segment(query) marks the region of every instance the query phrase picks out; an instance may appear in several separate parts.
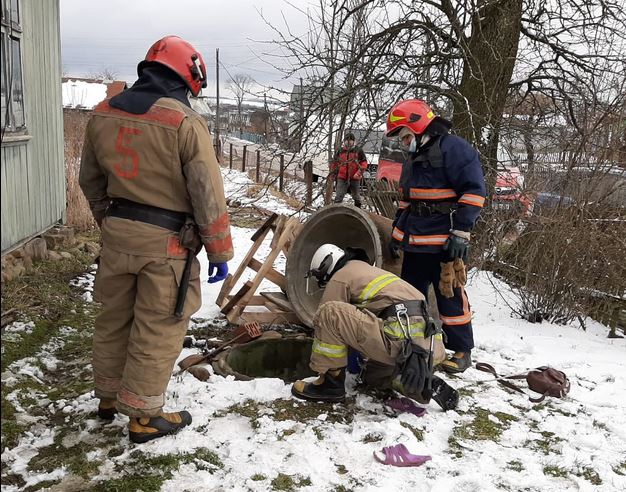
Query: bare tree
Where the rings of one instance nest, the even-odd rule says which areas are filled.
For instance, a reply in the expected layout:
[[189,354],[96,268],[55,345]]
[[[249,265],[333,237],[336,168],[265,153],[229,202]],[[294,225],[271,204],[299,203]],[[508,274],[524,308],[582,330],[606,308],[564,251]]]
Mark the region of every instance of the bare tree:
[[277,43],[291,58],[292,68],[286,72],[287,76],[297,75],[315,83],[318,99],[318,112],[330,120],[340,105],[352,100],[352,111],[376,126],[382,123],[391,105],[397,100],[410,97],[424,97],[440,111],[452,116],[457,133],[474,143],[480,151],[487,172],[495,169],[503,111],[511,92],[544,94],[561,101],[565,107],[573,101],[590,78],[602,72],[618,73],[624,70],[624,51],[626,35],[626,14],[622,1],[608,0],[469,0],[463,3],[444,0],[409,2],[402,0],[320,0],[317,8],[301,12],[310,20],[308,36],[292,34],[287,26],[275,29]]
[[119,76],[119,72],[112,67],[106,66],[99,69],[95,71],[93,71],[88,74],[88,78],[102,80],[115,80]]
[[255,82],[248,74],[236,74],[231,76],[227,86],[233,95],[236,102],[238,118],[240,137],[243,132],[243,104],[245,96],[249,94]]

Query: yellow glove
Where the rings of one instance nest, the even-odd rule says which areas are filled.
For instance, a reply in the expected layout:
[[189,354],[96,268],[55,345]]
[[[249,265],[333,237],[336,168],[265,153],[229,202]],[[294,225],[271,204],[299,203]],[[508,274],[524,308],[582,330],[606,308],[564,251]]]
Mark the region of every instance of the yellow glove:
[[466,268],[463,259],[459,258],[455,258],[453,264],[455,279],[454,287],[460,287],[465,286],[467,281]]
[[451,298],[454,297],[454,293],[453,288],[456,281],[454,266],[454,262],[446,262],[441,264],[441,271],[439,285],[439,289],[442,295],[447,298]]

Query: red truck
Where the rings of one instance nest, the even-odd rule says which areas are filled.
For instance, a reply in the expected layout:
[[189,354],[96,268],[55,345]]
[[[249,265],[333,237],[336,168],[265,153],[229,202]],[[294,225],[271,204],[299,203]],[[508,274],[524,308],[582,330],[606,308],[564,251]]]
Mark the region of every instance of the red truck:
[[[492,197],[492,205],[494,209],[507,212],[522,211],[526,215],[531,212],[532,201],[529,196],[522,191],[523,177],[518,167],[503,168],[497,170],[497,174],[494,193]],[[396,139],[383,138],[380,153],[376,177],[377,180],[392,182],[399,182],[404,155]]]

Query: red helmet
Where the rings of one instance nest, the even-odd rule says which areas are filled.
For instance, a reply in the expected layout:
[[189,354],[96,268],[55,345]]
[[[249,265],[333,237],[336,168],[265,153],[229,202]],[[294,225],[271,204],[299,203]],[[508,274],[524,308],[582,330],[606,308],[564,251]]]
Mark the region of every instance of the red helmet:
[[175,72],[183,79],[193,95],[197,96],[202,88],[207,87],[206,76],[206,67],[201,54],[188,42],[177,36],[169,35],[155,42],[148,51],[144,60],[139,63],[137,69],[139,77],[144,67],[150,62],[162,64]]
[[430,106],[423,101],[418,99],[410,99],[399,102],[395,105],[390,112],[387,119],[387,130],[385,135],[389,137],[396,136],[403,127],[407,128],[417,135],[423,134],[426,129],[429,125],[436,117]]

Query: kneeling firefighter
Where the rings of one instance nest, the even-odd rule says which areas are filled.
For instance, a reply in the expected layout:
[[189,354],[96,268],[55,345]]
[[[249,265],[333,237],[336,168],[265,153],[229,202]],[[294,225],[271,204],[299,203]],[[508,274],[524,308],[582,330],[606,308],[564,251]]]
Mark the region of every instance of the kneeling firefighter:
[[371,265],[364,250],[351,248],[344,250],[333,244],[326,244],[317,249],[312,259],[308,276],[315,278],[324,292],[314,319],[315,331],[310,366],[320,377],[314,382],[297,381],[292,388],[292,394],[299,398],[315,401],[338,402],[345,399],[345,375],[349,348],[359,351],[366,360],[361,376],[364,383],[382,389],[394,389],[422,403],[427,403],[432,397],[444,410],[455,408],[458,401],[458,393],[439,378],[433,375],[433,367],[446,359],[442,335],[427,314],[424,297],[417,289],[395,275]]
[[103,247],[93,293],[104,309],[95,322],[93,345],[93,367],[96,396],[100,398],[98,414],[102,419],[113,419],[117,411],[130,416],[129,437],[134,442],[145,442],[174,432],[192,422],[188,411],[163,412],[165,392],[191,316],[201,306],[200,267],[196,254],[203,245],[209,260],[209,282],[223,280],[228,273],[227,262],[234,256],[221,175],[206,122],[191,109],[188,92],[196,96],[206,84],[206,68],[200,53],[180,37],[168,36],[154,43],[138,66],[138,80],[131,88],[97,106],[87,125],[80,172],[80,185],[90,204],[93,215],[101,230]]

